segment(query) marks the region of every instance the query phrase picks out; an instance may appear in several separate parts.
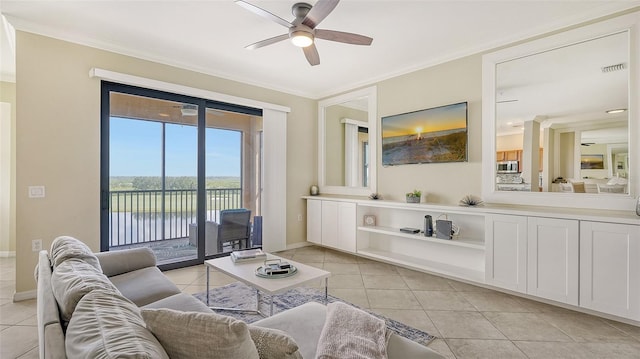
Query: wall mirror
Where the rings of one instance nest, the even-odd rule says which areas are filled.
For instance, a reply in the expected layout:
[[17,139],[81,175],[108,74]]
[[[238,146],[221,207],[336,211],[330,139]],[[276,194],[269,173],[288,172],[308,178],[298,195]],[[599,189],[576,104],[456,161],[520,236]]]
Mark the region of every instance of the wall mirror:
[[634,13],[495,52],[483,56],[483,139],[492,139],[483,141],[483,197],[489,202],[586,207],[620,209],[633,209],[633,197],[638,194],[639,160],[628,154],[637,153],[639,146],[638,79],[630,74],[638,72],[638,37],[636,31],[640,13]]
[[318,181],[321,193],[330,194],[368,195],[376,191],[376,146],[377,140],[376,87],[370,87],[319,101],[318,122]]

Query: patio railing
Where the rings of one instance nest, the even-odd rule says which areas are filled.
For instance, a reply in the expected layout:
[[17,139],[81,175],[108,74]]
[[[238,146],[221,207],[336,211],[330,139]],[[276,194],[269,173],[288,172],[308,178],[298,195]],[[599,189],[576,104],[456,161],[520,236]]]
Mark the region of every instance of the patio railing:
[[[189,224],[196,223],[196,214],[197,206],[196,189],[192,190],[148,190],[114,191],[109,192],[109,205],[110,211],[109,222],[109,229],[110,247],[152,242],[163,240],[189,237]],[[206,217],[208,221],[217,221],[220,210],[242,208],[242,188],[223,188],[221,189],[206,189],[207,210]]]

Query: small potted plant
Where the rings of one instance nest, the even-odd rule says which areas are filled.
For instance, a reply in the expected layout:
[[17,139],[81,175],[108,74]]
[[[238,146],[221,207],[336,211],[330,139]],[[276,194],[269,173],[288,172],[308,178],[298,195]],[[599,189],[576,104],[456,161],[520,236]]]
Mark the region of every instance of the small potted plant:
[[406,193],[406,202],[409,203],[420,203],[421,199],[421,195],[422,195],[421,191],[413,189],[415,190],[412,192]]

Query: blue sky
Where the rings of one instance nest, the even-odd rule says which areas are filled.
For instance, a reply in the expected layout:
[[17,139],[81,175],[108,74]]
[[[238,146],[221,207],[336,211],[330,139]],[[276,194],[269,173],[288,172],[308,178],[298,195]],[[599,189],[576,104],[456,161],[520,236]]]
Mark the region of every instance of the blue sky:
[[[110,123],[110,176],[160,176],[162,161],[162,123],[156,122],[112,117]],[[240,176],[241,145],[241,133],[237,131],[222,130],[206,128],[206,176]],[[172,124],[166,124],[166,176],[196,176],[197,166],[197,130],[195,126]]]

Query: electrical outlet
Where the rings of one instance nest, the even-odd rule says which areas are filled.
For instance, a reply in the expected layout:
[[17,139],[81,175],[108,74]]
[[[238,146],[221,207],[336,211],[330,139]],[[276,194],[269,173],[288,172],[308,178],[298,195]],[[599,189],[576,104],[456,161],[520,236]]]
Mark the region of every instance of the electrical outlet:
[[302,214],[298,214],[298,217],[297,218],[300,223],[303,219],[303,218]]
[[41,251],[42,249],[42,240],[40,239],[35,239],[37,240],[32,240],[32,251],[37,252]]

